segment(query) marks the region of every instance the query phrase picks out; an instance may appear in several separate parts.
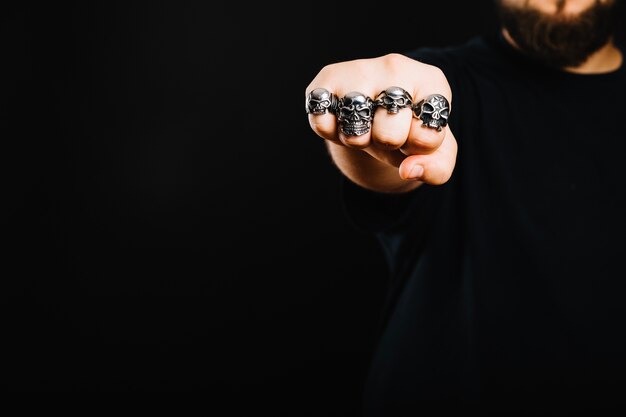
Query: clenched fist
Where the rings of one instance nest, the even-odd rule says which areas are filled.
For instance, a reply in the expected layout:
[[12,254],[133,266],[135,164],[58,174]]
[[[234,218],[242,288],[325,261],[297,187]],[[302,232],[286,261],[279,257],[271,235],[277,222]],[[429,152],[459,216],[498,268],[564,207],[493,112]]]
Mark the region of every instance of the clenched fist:
[[451,177],[456,161],[457,143],[447,123],[447,117],[451,113],[452,95],[450,87],[442,71],[434,66],[422,63],[395,52],[381,57],[341,62],[325,66],[308,85],[305,92],[310,126],[317,135],[326,140],[333,161],[346,176],[363,187],[380,192],[407,192],[424,183],[443,184]]

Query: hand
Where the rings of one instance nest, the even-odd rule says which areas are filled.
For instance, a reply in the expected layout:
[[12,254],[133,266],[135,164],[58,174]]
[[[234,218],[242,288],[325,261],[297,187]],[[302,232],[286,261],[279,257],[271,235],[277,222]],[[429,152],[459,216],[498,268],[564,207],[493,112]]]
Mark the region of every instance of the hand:
[[[431,184],[444,184],[451,176],[455,165],[457,150],[457,143],[448,124],[440,130],[424,125],[422,121],[416,117],[410,107],[401,108],[398,113],[390,113],[383,107],[376,105],[370,129],[366,133],[356,132],[353,136],[343,132],[338,121],[338,115],[328,112],[319,115],[309,114],[310,126],[318,136],[336,145],[362,151],[389,167],[396,168],[400,180],[417,180]],[[442,94],[452,104],[451,89],[443,72],[437,67],[419,62],[400,54],[389,54],[378,58],[362,59],[332,64],[323,68],[306,88],[306,95],[316,88],[324,88],[339,98],[356,91],[374,100],[387,88],[395,86],[403,88],[411,95],[414,104],[431,94]]]

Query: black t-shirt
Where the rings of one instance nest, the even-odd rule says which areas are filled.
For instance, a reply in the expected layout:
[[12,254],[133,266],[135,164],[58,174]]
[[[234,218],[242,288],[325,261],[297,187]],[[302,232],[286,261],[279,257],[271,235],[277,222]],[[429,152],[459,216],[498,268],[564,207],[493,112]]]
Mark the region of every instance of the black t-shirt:
[[346,213],[357,228],[375,233],[381,243],[391,274],[378,345],[373,357],[364,397],[365,417],[435,415],[447,412],[493,411],[506,415],[531,411],[529,415],[539,415],[542,409],[555,416],[570,410],[617,408],[626,400],[626,163],[626,138],[622,127],[626,120],[626,68],[600,75],[582,75],[547,69],[519,55],[499,35],[478,37],[456,47],[416,49],[406,55],[442,68],[450,83],[453,97],[449,123],[459,145],[455,172],[446,184],[439,186],[424,185],[412,192],[396,196],[364,190],[344,178],[342,185]]

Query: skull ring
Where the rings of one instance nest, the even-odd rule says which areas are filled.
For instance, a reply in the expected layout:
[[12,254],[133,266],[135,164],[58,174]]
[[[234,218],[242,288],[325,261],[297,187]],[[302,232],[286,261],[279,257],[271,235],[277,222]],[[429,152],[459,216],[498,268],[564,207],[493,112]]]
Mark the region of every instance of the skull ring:
[[309,93],[306,100],[306,110],[307,114],[321,115],[328,113],[326,112],[336,113],[338,102],[336,95],[331,93],[324,88],[316,88]]
[[424,127],[436,128],[439,132],[447,125],[450,111],[450,106],[448,100],[443,95],[437,94],[431,94],[416,104],[413,108],[414,116],[421,120]]
[[374,110],[374,103],[372,99],[359,92],[354,91],[347,94],[339,100],[337,119],[339,123],[341,131],[348,136],[359,136],[369,132],[372,123]]
[[407,91],[400,87],[392,86],[379,93],[375,102],[376,106],[381,106],[385,108],[389,114],[397,114],[401,108],[409,107],[413,105],[413,101],[410,94]]

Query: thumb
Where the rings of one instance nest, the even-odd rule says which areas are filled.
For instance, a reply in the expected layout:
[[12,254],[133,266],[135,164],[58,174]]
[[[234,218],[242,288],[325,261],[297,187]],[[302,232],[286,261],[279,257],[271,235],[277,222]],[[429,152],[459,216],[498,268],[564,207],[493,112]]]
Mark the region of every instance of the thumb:
[[448,130],[440,147],[433,152],[429,154],[409,155],[402,161],[398,169],[400,177],[406,180],[418,180],[429,184],[438,185],[443,184],[449,180],[453,172],[455,166],[458,147],[455,137],[447,126]]

